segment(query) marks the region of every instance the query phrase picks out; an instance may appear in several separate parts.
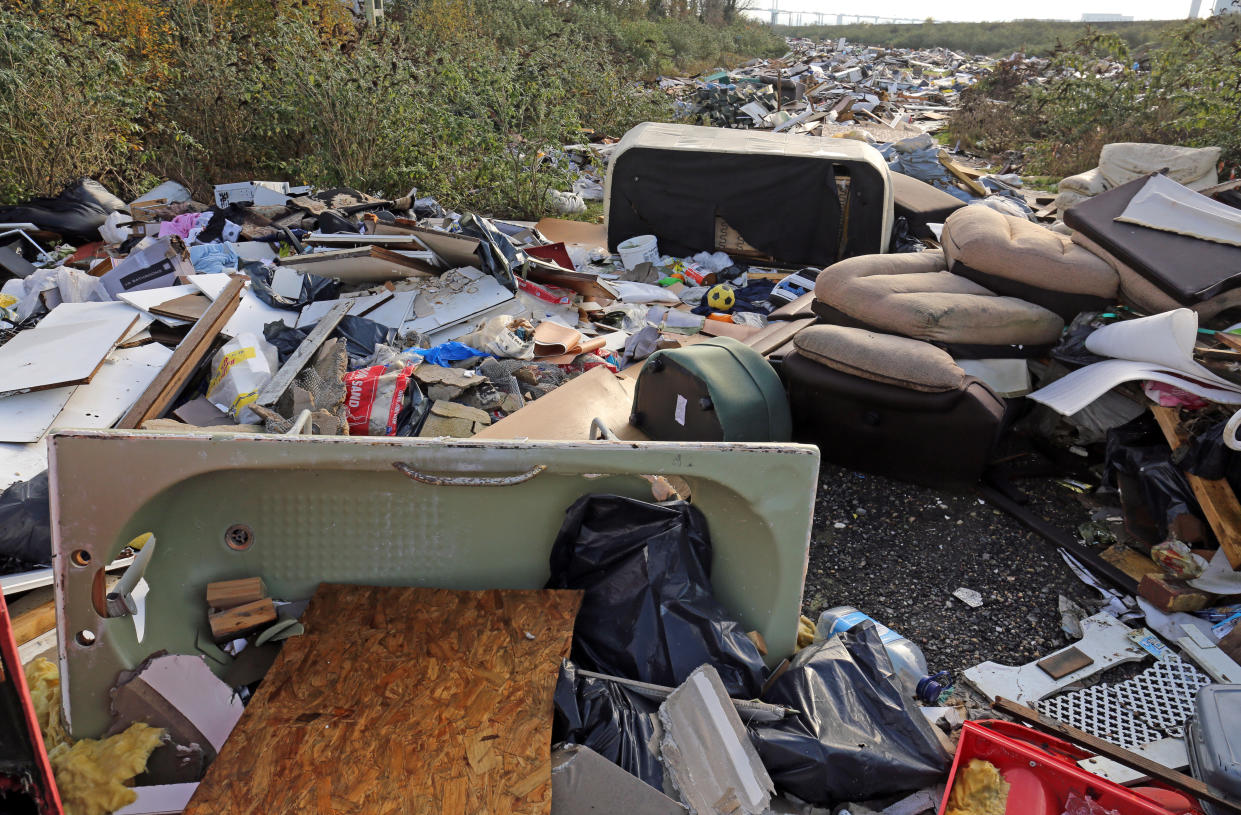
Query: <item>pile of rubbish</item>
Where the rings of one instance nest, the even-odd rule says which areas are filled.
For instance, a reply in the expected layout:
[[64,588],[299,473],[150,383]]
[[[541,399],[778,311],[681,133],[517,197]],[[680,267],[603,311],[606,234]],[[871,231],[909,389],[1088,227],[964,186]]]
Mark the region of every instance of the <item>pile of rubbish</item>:
[[[0,744],[0,810],[56,815],[276,812],[782,813],[1200,815],[1241,811],[1241,317],[1241,179],[1219,179],[1219,149],[1120,143],[1103,148],[1098,169],[1063,182],[1059,199],[1027,195],[1016,175],[960,165],[928,135],[989,62],[949,52],[865,49],[840,40],[698,80],[662,80],[687,113],[718,127],[645,122],[624,135],[543,155],[577,180],[548,203],[564,215],[601,200],[605,223],[549,218],[525,223],[450,211],[415,190],[397,198],[260,180],[217,185],[206,202],[172,180],[127,203],[88,178],[0,214],[0,701],[10,723]],[[1100,597],[1093,608],[1058,600],[1068,645],[1026,665],[929,666],[919,646],[856,607],[802,608],[821,462],[937,488],[966,489],[1035,530]],[[1018,483],[1031,460],[1091,501],[1093,522],[1060,531],[1028,505]],[[985,614],[986,597],[962,587],[952,600]]]
[[679,113],[694,122],[719,126],[767,129],[798,134],[829,135],[878,125],[886,133],[933,132],[945,126],[959,93],[991,72],[998,60],[979,56],[966,56],[944,48],[920,50],[868,47],[841,40],[818,43],[804,39],[789,39],[790,52],[778,59],[755,59],[732,71],[720,70],[693,78],[659,78],[659,88],[677,97]]
[[[44,466],[43,436],[53,426],[155,429],[225,428],[236,431],[378,436],[471,436],[594,367],[617,372],[652,353],[697,336],[745,336],[763,328],[768,314],[794,296],[774,289],[773,273],[712,251],[677,259],[660,254],[655,242],[611,253],[602,225],[552,219],[520,224],[445,211],[429,197],[381,200],[352,189],[314,190],[267,182],[219,185],[210,204],[196,201],[173,181],[126,205],[92,180],[71,184],[60,196],[0,212],[8,223],[0,326],[15,334],[0,350],[6,398],[0,399],[3,486],[32,477]],[[717,313],[704,305],[715,284],[724,285],[734,305]],[[577,194],[597,196],[584,175]]]

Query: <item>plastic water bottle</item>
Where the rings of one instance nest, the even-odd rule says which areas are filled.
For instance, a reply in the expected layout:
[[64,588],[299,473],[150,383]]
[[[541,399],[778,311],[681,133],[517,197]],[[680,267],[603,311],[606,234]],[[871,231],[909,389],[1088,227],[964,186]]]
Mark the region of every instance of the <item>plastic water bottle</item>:
[[934,705],[945,687],[946,671],[933,675],[929,673],[924,655],[916,644],[852,606],[838,606],[822,612],[817,623],[816,642],[822,642],[867,620],[874,624],[892,664],[898,685],[906,695]]

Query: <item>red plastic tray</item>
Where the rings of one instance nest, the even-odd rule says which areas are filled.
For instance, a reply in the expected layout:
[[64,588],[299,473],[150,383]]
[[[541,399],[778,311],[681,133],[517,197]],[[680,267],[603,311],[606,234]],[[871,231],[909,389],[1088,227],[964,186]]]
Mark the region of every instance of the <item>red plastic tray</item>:
[[1173,813],[1200,813],[1195,800],[1182,793],[1157,787],[1126,788],[1080,768],[1075,762],[1094,755],[1069,743],[1024,725],[998,720],[983,720],[964,724],[945,793],[939,809],[940,815],[946,811],[951,790],[959,769],[975,757],[994,764],[1010,786],[1006,815],[1062,815],[1067,796],[1071,792],[1089,796],[1109,810],[1114,809],[1122,815],[1169,815]]

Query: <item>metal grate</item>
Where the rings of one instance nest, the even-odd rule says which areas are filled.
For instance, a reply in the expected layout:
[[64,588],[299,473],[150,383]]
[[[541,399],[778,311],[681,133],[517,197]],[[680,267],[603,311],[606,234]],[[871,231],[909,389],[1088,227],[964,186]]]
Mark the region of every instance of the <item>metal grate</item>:
[[1189,663],[1179,659],[1157,662],[1138,676],[1115,685],[1102,684],[1039,701],[1033,705],[1042,713],[1126,749],[1132,749],[1168,737],[1181,738],[1184,734],[1184,722],[1193,714],[1196,691],[1212,680]]

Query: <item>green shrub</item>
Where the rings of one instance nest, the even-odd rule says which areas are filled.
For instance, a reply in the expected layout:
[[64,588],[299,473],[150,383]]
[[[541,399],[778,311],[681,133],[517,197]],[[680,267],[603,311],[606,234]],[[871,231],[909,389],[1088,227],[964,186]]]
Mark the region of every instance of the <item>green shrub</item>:
[[216,183],[259,178],[355,188],[395,197],[414,187],[452,207],[533,218],[546,213],[548,188],[567,186],[566,171],[546,158],[564,144],[583,140],[585,130],[616,137],[640,121],[670,119],[671,99],[640,84],[661,72],[699,70],[742,57],[781,52],[784,44],[763,27],[743,22],[715,28],[690,17],[648,19],[645,1],[595,0],[567,7],[520,0],[388,0],[386,22],[373,28],[343,19],[336,0],[304,0],[276,5],[262,0],[126,0],[107,18],[127,25],[90,27],[92,0],[68,0],[80,12],[56,16],[35,2],[0,16],[0,156],[0,202],[51,192],[76,174],[100,177],[119,191],[136,195],[163,176],[179,180],[205,201]]
[[[979,151],[993,154],[1008,150],[1028,150],[1027,172],[1064,177],[1096,166],[1100,149],[1107,143],[1124,141],[1164,143],[1191,146],[1221,146],[1225,162],[1241,162],[1241,129],[1237,125],[1241,95],[1241,21],[1224,17],[1182,23],[1167,30],[1158,41],[1143,48],[1140,70],[1131,66],[1137,60],[1125,42],[1116,35],[1094,32],[1053,54],[1048,82],[1036,82],[1020,65],[1005,63],[985,81],[962,94],[962,108],[949,126],[952,137]],[[1095,69],[1112,59],[1127,67],[1113,75],[1100,75]]]
[[8,11],[0,10],[0,158],[0,202],[15,202],[39,194],[54,194],[64,183],[80,175],[96,175],[127,191],[142,183],[135,159],[141,136],[136,122],[151,92],[133,81],[133,67],[118,49],[77,25],[66,31],[67,41],[38,29]]

